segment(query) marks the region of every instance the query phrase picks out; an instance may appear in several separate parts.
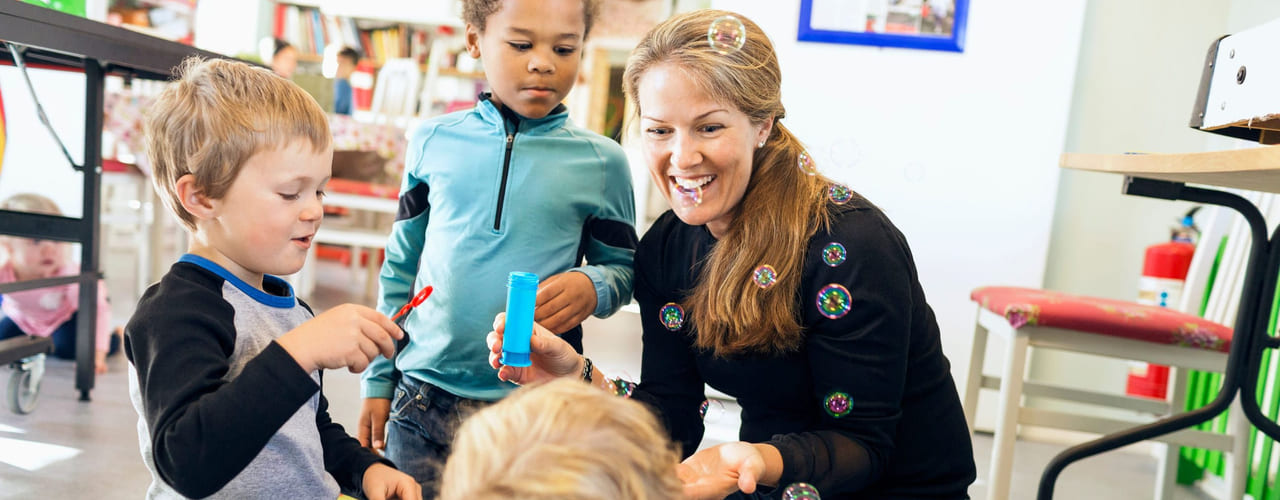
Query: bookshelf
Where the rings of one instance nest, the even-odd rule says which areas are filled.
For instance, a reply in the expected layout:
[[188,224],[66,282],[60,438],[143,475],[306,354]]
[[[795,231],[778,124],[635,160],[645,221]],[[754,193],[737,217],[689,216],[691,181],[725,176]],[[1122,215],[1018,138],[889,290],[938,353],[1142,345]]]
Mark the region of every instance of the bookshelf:
[[[396,61],[397,74],[402,73],[404,59],[410,60],[419,68],[420,78],[411,83],[418,104],[412,115],[420,117],[433,116],[473,102],[478,89],[483,88],[484,74],[474,69],[480,66],[466,57],[462,42],[463,26],[460,20],[460,3],[456,0],[436,0],[426,3],[402,0],[363,0],[359,2],[328,0],[265,0],[268,17],[264,21],[265,31],[294,45],[299,54],[300,72],[317,74],[326,57],[331,57],[335,46],[351,46],[362,54],[361,68],[351,79],[354,86],[376,93],[377,76],[389,61]],[[356,118],[377,117],[378,113],[357,113]],[[403,89],[402,81],[396,83],[396,89]],[[399,108],[391,115],[404,115]],[[405,96],[399,96],[394,102],[403,102]]]

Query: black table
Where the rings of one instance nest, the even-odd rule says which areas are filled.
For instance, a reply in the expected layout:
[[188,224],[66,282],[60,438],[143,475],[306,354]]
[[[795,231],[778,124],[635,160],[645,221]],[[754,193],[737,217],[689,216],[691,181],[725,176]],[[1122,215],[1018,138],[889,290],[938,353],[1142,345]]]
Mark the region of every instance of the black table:
[[99,270],[99,195],[101,175],[101,145],[104,92],[104,78],[108,75],[155,80],[169,80],[172,69],[188,56],[196,55],[208,58],[218,58],[223,56],[181,44],[21,2],[0,0],[0,42],[0,64],[17,64],[8,44],[14,44],[28,67],[82,72],[85,76],[85,130],[83,138],[83,164],[71,167],[83,173],[83,217],[76,218],[0,210],[0,234],[81,243],[81,272],[77,275],[5,284],[0,284],[0,293],[76,283],[80,284],[78,317],[87,319],[78,322],[76,336],[76,387],[80,392],[80,400],[87,401],[94,384],[94,332],[96,309],[97,280],[102,276]]
[[1250,225],[1251,244],[1230,351],[1219,394],[1206,406],[1102,437],[1065,450],[1051,460],[1043,472],[1037,499],[1051,500],[1058,476],[1068,464],[1084,458],[1205,422],[1226,410],[1239,391],[1244,412],[1250,422],[1272,439],[1280,440],[1280,425],[1263,414],[1256,396],[1262,354],[1266,349],[1280,347],[1280,339],[1266,331],[1280,270],[1280,228],[1268,238],[1265,219],[1257,207],[1241,196],[1216,189],[1186,186],[1190,183],[1274,193],[1280,193],[1280,146],[1268,146],[1251,149],[1181,154],[1064,154],[1059,164],[1065,168],[1123,174],[1125,194],[1172,200],[1182,200],[1227,207],[1240,213]]

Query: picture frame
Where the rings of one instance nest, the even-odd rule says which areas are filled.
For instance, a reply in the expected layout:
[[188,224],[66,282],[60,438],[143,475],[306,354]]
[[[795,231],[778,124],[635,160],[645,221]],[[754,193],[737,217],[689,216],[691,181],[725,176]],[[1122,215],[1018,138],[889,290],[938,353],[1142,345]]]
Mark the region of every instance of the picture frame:
[[800,14],[797,40],[804,41],[946,51],[963,52],[968,14],[969,0],[800,0]]

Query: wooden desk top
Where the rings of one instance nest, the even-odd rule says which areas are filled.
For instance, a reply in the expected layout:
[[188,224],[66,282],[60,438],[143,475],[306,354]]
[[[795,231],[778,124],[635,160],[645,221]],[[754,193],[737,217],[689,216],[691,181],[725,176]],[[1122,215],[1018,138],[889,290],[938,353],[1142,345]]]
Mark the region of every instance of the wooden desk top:
[[1264,146],[1248,149],[1193,153],[1169,154],[1099,154],[1065,153],[1060,157],[1060,166],[1064,168],[1119,174],[1155,179],[1276,193],[1280,193],[1280,146]]

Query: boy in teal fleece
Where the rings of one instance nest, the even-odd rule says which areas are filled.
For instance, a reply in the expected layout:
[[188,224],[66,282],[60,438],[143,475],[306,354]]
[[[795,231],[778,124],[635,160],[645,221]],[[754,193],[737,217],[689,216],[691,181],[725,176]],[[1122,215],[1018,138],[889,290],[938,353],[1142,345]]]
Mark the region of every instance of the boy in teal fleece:
[[571,124],[561,101],[575,82],[585,38],[597,8],[597,0],[466,0],[463,5],[469,55],[481,59],[492,93],[482,94],[476,108],[431,119],[415,130],[409,143],[399,211],[388,243],[377,310],[390,314],[426,285],[436,289],[430,299],[411,312],[403,324],[412,339],[394,361],[378,357],[365,373],[359,436],[363,445],[385,449],[386,456],[429,488],[445,457],[454,426],[463,410],[502,398],[515,387],[495,377],[483,341],[496,314],[504,310],[507,275],[513,271],[531,272],[541,276],[534,319],[581,350],[581,322],[589,316],[607,317],[631,297],[635,246],[634,201],[626,157],[617,143]]

